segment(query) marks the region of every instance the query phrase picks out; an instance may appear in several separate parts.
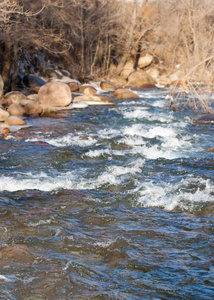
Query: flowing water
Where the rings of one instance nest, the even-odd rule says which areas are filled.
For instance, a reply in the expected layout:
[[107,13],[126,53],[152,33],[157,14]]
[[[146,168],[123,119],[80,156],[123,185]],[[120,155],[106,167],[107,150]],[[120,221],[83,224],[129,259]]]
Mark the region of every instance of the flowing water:
[[83,110],[61,111],[59,118],[27,119],[28,127],[12,132],[10,139],[0,139],[0,223],[0,299],[22,299],[26,300],[51,299],[128,299],[192,299],[203,300],[214,299],[214,160],[213,153],[204,151],[214,146],[213,141],[214,125],[193,125],[191,121],[199,116],[189,112],[175,112],[164,110],[165,98],[163,91],[139,91],[140,99],[120,101],[115,106],[89,107]]

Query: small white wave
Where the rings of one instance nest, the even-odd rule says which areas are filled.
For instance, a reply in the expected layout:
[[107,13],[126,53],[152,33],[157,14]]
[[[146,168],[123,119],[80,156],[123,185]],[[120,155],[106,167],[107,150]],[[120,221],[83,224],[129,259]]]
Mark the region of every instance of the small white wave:
[[189,179],[184,179],[179,182],[175,184],[171,183],[168,183],[164,185],[160,183],[148,182],[140,187],[136,188],[134,192],[138,191],[140,195],[137,203],[145,207],[162,207],[167,210],[171,211],[177,207],[184,209],[193,210],[195,206],[199,203],[204,202],[214,201],[213,191],[214,193],[214,187],[209,180],[205,180],[201,178],[187,178]]
[[40,139],[40,138],[27,139],[26,142],[35,142],[39,141],[41,142],[45,142],[51,145],[56,147],[73,146],[86,147],[91,146],[97,143],[97,139],[92,136],[88,135],[87,136],[82,133],[83,134],[76,135],[72,134],[68,134],[64,136],[52,139],[44,138]]
[[9,276],[0,275],[0,280],[4,280],[4,281],[8,282],[15,281],[13,280],[10,278],[9,277]]
[[92,158],[103,156],[110,156],[112,155],[112,151],[108,149],[100,149],[98,150],[89,150],[86,154],[85,152],[85,156]]

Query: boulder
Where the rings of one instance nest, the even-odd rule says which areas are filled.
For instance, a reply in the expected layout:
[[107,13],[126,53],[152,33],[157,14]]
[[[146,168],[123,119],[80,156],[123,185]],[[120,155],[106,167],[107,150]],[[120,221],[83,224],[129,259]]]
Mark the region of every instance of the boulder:
[[38,94],[39,98],[39,103],[45,105],[49,105],[55,107],[63,107],[68,106],[71,102],[72,98],[71,93],[69,86],[65,83],[57,81],[50,81],[52,82],[47,83],[41,87]]
[[141,70],[142,69],[149,66],[153,61],[153,56],[150,54],[145,54],[147,55],[140,56],[139,60],[138,61],[138,66]]
[[117,97],[120,93],[129,92],[131,91],[129,89],[125,89],[119,88],[121,89],[117,89],[114,93],[113,96]]
[[5,110],[1,108],[0,109],[0,122],[4,122],[10,115],[10,113]]
[[0,97],[2,97],[4,90],[4,84],[1,74],[0,76]]
[[160,72],[157,68],[153,67],[152,67],[147,70],[146,71],[147,73],[155,79],[157,79],[159,77],[160,73]]
[[71,91],[71,92],[75,92],[78,91],[79,87],[78,83],[76,82],[69,82],[68,85]]
[[27,125],[25,121],[24,121],[20,118],[16,116],[9,116],[5,121],[4,123],[7,125],[13,125],[18,126]]
[[43,75],[46,77],[50,78],[54,78],[61,79],[62,77],[62,75],[58,72],[51,68],[46,68]]
[[127,61],[122,70],[120,74],[121,77],[125,79],[127,79],[129,76],[134,70],[134,62],[132,60],[128,60],[130,61]]
[[43,110],[41,105],[40,105],[37,103],[33,101],[29,101],[24,107],[25,111],[26,111],[27,115],[35,117],[37,115],[41,114]]
[[214,114],[209,114],[205,115],[199,118],[198,119],[193,121],[194,124],[203,124],[205,123],[214,124]]
[[46,83],[44,80],[36,76],[27,74],[25,75],[24,75],[23,79],[23,83],[29,88],[41,87],[42,86]]
[[28,100],[36,102],[39,102],[39,99],[38,94],[30,94],[32,95],[28,95],[27,98]]
[[128,81],[128,86],[139,87],[140,87],[144,84],[156,84],[156,82],[154,78],[153,78],[148,74],[145,71],[139,70],[134,72],[129,76]]
[[85,95],[89,95],[93,96],[96,95],[95,89],[90,87],[86,87],[88,88],[84,89],[83,94]]
[[117,95],[117,99],[131,99],[131,98],[135,99],[140,98],[137,94],[131,91],[127,92],[127,91],[120,93]]
[[152,84],[142,84],[144,85],[140,86],[140,88],[145,89],[157,89],[157,86]]
[[23,100],[27,100],[27,97],[22,93],[17,91],[13,91],[11,92],[10,92],[4,95],[4,99],[6,100],[10,100],[14,103],[16,103],[21,104],[19,103]]
[[113,82],[109,81],[101,81],[100,84],[101,89],[104,90],[115,90],[116,88],[115,84]]
[[96,94],[97,92],[96,88],[94,88],[94,87],[90,85],[84,84],[85,85],[81,85],[79,88],[79,92],[82,93],[84,93],[85,88],[86,89],[90,89],[91,91],[91,93]]
[[16,116],[23,116],[27,113],[26,112],[22,105],[21,105],[17,103],[14,103],[10,105],[7,110],[11,115]]

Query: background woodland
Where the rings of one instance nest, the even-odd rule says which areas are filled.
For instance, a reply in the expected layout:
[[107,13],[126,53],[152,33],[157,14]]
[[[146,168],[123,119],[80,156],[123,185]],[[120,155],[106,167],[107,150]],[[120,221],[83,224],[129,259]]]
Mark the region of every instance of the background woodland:
[[[100,78],[121,76],[126,67],[136,70],[138,66],[138,61],[142,56],[149,55],[153,58],[149,67],[158,71],[158,75],[163,77],[178,70],[184,75],[189,76],[194,80],[203,81],[213,81],[214,49],[214,0],[165,0],[145,1],[97,0],[37,0],[32,2],[27,0],[0,0],[0,73],[8,90],[12,89],[18,73],[38,73],[42,75],[45,68],[50,67],[68,70],[73,77],[82,81]],[[144,66],[147,71],[148,66]]]

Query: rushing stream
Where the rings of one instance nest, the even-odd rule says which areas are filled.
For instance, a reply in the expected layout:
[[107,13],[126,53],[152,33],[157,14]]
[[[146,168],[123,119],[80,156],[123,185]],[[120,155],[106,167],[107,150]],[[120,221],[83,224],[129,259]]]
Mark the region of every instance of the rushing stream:
[[0,299],[11,300],[77,299],[136,300],[182,299],[209,300],[214,299],[214,155],[205,151],[214,146],[214,125],[193,125],[191,121],[199,116],[189,111],[179,112],[164,110],[165,94],[160,90],[137,92],[142,98],[134,100],[120,101],[114,106],[92,106],[82,110],[62,111],[59,117],[32,119],[27,120],[28,127],[12,132],[10,139],[0,139],[0,225]]

